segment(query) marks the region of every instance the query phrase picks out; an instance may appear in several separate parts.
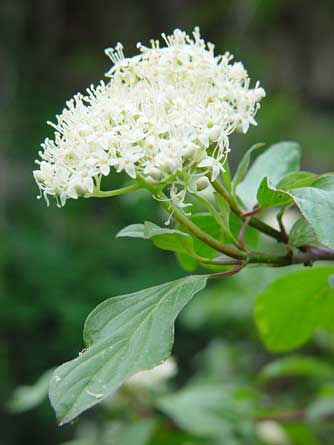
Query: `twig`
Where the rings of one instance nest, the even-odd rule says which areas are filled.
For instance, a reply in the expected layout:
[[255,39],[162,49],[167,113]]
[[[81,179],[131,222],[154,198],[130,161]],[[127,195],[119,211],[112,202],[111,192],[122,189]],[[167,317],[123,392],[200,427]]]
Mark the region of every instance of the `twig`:
[[261,207],[257,207],[253,209],[246,212],[243,212],[239,213],[239,215],[241,218],[245,218],[251,216],[253,216],[262,211],[262,209]]
[[246,261],[227,271],[220,272],[211,274],[208,275],[208,278],[211,279],[221,278],[234,275],[235,274],[242,270],[247,264],[248,262]]
[[[282,243],[281,233],[277,230],[268,225],[256,217],[252,217],[248,224],[255,228]],[[222,195],[226,199],[230,205],[232,211],[238,216],[243,219],[243,213],[233,198],[230,194],[220,182],[217,180],[212,183],[212,184],[216,191]]]
[[289,238],[284,225],[283,220],[284,213],[285,209],[283,206],[277,215],[277,219],[279,226],[281,234],[282,241],[287,244],[288,244],[289,240]]
[[245,245],[244,238],[246,230],[250,222],[251,218],[252,217],[247,217],[243,223],[242,228],[241,226],[240,232],[238,237],[238,241],[240,245],[243,249],[245,249]]

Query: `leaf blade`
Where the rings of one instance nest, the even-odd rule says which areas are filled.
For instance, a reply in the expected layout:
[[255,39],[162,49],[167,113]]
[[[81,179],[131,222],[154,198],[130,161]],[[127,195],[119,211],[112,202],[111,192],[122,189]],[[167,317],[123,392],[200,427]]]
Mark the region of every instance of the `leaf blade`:
[[309,223],[315,232],[320,242],[326,246],[334,249],[334,191],[321,189],[314,187],[306,187],[290,191],[290,193],[293,197],[296,204],[305,218]]
[[299,170],[301,151],[299,144],[287,141],[275,144],[270,147],[255,160],[244,179],[237,188],[237,195],[248,208],[252,208],[256,203],[256,195],[260,184],[266,175],[275,187],[281,179],[289,173]]
[[88,347],[86,351],[73,360],[62,365],[54,373],[50,383],[49,394],[51,403],[56,412],[60,425],[72,420],[85,410],[95,405],[111,394],[129,377],[138,372],[152,367],[160,363],[169,356],[173,340],[173,329],[175,318],[192,296],[205,287],[207,277],[195,275],[134,293],[112,298],[102,303],[87,318],[84,330],[84,339]]
[[261,293],[257,297],[254,310],[255,319],[261,338],[268,349],[275,352],[280,352],[290,350],[303,344],[310,338],[317,329],[325,329],[334,328],[333,313],[334,315],[334,290],[330,278],[334,272],[334,268],[321,268],[310,270],[304,270],[286,275],[273,282]]

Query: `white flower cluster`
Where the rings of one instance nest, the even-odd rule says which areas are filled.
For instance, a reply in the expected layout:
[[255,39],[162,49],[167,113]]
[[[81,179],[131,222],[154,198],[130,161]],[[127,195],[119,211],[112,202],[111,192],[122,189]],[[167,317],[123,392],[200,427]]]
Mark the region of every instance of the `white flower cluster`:
[[93,195],[100,188],[101,177],[109,175],[110,171],[124,172],[134,180],[139,179],[149,184],[169,184],[171,197],[179,206],[183,203],[185,192],[196,177],[209,173],[213,181],[222,170],[229,148],[229,135],[235,130],[246,133],[250,124],[256,125],[254,116],[265,93],[258,83],[251,89],[247,72],[240,62],[233,63],[230,53],[214,56],[214,45],[205,43],[196,28],[192,38],[177,28],[171,36],[162,35],[167,46],[160,47],[159,41],[152,41],[150,49],[138,43],[139,54],[131,58],[124,58],[122,44],[105,51],[114,63],[107,75],[111,78],[108,83],[101,82],[99,86],[88,89],[86,95],[78,94],[70,100],[55,124],[51,124],[56,130],[54,139],[45,139],[40,152],[39,169],[34,171],[34,177],[45,197],[53,194],[63,206],[67,199]]

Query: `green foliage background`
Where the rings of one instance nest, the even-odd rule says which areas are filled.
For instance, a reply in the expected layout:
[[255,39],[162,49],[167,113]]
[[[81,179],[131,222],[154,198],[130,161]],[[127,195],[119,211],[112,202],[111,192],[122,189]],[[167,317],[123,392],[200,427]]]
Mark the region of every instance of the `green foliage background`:
[[[48,0],[2,0],[0,7],[0,196],[0,330],[0,443],[6,445],[29,443],[54,445],[72,438],[76,425],[58,429],[48,403],[33,411],[14,416],[8,413],[6,404],[16,386],[33,382],[46,370],[67,360],[79,352],[83,322],[89,312],[100,302],[113,295],[130,292],[181,277],[183,273],[172,254],[159,251],[149,243],[126,238],[115,239],[116,233],[125,225],[148,220],[160,222],[162,217],[157,203],[140,193],[110,200],[71,201],[62,211],[53,205],[48,210],[43,203],[33,198],[37,193],[31,173],[39,144],[44,137],[53,133],[44,123],[61,110],[66,99],[102,77],[109,65],[102,49],[122,41],[128,54],[133,54],[137,40],[144,41],[180,26],[189,31],[198,24],[204,36],[215,43],[218,51],[228,50],[245,63],[253,80],[260,80],[268,94],[258,115],[259,126],[243,136],[233,138],[231,158],[234,165],[252,144],[258,142],[274,143],[280,140],[297,140],[304,148],[304,167],[320,173],[333,169],[334,113],[333,40],[332,29],[334,6],[330,0],[319,2],[315,11],[312,0],[290,2],[286,0],[156,1],[146,0],[142,2],[127,0],[121,2]],[[258,340],[252,317],[251,276],[220,284],[207,298],[196,298],[185,312],[177,326],[175,353],[180,368],[175,387],[187,381],[198,367],[198,353],[207,354],[207,366],[201,373],[215,373],[220,366],[235,366],[234,373],[219,369],[219,373],[244,379],[244,367],[248,366],[254,375],[270,357]],[[278,387],[278,399],[290,403],[296,395],[302,400],[307,399],[310,384],[306,383],[290,391]],[[315,356],[329,353],[318,339],[306,349]],[[211,340],[218,346],[223,339],[224,348],[214,353],[215,363],[210,363]],[[323,429],[321,443],[328,443],[331,432]],[[247,363],[231,358],[241,354],[248,358]],[[296,432],[296,444],[303,443],[302,433]]]

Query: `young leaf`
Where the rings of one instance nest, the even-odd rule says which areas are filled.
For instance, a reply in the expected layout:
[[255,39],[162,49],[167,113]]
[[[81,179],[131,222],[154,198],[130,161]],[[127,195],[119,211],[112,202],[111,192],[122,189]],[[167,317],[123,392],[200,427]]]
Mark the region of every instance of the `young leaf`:
[[276,189],[276,188],[268,183],[268,177],[264,177],[262,181],[257,192],[257,200],[260,205],[263,209],[272,207],[277,206],[281,206],[286,205],[292,202],[292,197],[288,194],[281,190]]
[[299,247],[305,245],[319,245],[319,241],[317,237],[315,232],[308,222],[302,217],[295,222],[290,231],[289,236],[289,242],[292,246]]
[[321,268],[310,270],[305,270],[286,275],[271,283],[257,298],[255,306],[255,319],[262,339],[269,350],[274,351],[286,351],[298,347],[307,341],[317,329],[334,329],[334,293],[333,278],[334,268]]
[[207,276],[189,276],[178,280],[126,295],[111,298],[100,304],[88,317],[86,321],[83,335],[87,350],[73,360],[64,364],[57,369],[53,375],[50,383],[49,396],[60,424],[68,423],[84,411],[100,402],[114,392],[129,377],[140,371],[151,368],[165,360],[170,353],[173,342],[174,321],[177,315],[195,294],[206,286]]
[[249,167],[252,153],[256,150],[260,148],[264,147],[265,144],[261,143],[253,145],[247,152],[246,152],[241,161],[233,178],[231,186],[232,190],[232,193],[235,194],[236,189],[238,185],[242,182],[245,177]]
[[127,226],[120,230],[116,236],[117,238],[122,237],[127,237],[140,238],[144,239],[144,224],[133,224]]
[[276,186],[281,179],[289,173],[299,170],[301,151],[299,144],[292,142],[283,142],[273,145],[257,158],[249,170],[244,180],[241,182],[237,188],[237,193],[240,198],[247,207],[248,208],[252,208],[256,203],[256,194],[262,179],[267,176],[272,184]]
[[144,239],[151,239],[154,244],[160,249],[189,254],[190,255],[194,255],[193,244],[193,238],[188,234],[175,229],[162,228],[153,223],[146,221],[145,224],[136,224],[130,225],[122,229],[117,235],[117,237],[132,237]]
[[313,173],[301,171],[297,171],[299,172],[294,172],[290,173],[284,177],[278,182],[276,187],[281,190],[286,191],[297,188],[311,186],[315,179],[315,175]]
[[145,239],[151,239],[156,246],[161,249],[166,250],[193,255],[195,255],[193,247],[193,238],[188,234],[184,232],[177,230],[172,229],[162,228],[152,223],[147,221],[144,225],[144,235]]
[[316,187],[327,191],[334,191],[334,174],[325,174],[316,179],[312,184],[312,187]]
[[327,247],[334,248],[334,191],[323,190],[315,187],[306,187],[290,191],[290,193],[294,198],[296,204],[305,218],[309,223],[315,232],[320,242]]

